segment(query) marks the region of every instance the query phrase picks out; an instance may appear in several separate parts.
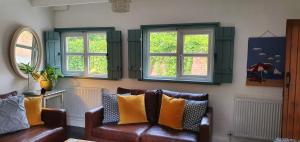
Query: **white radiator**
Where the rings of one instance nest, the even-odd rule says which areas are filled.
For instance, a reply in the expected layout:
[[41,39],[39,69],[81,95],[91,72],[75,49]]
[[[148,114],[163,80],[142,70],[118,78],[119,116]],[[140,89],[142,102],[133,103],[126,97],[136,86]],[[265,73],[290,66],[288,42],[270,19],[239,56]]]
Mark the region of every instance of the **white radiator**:
[[79,87],[77,88],[72,88],[66,89],[66,93],[64,97],[64,106],[67,112],[68,125],[82,127],[84,127],[85,113],[87,111],[91,109],[102,105],[102,99],[101,88],[83,88]]
[[233,135],[238,137],[242,137],[258,139],[267,140],[273,140],[278,137],[280,137],[281,129],[281,120],[282,106],[282,102],[280,101],[274,101],[258,99],[246,98],[235,98],[234,105],[234,128]]

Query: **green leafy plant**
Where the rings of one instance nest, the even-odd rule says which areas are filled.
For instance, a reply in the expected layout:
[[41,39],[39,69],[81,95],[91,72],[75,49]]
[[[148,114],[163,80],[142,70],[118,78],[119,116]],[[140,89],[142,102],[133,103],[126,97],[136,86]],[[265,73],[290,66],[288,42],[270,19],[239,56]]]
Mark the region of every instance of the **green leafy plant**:
[[28,75],[32,73],[34,70],[34,68],[28,63],[29,64],[22,63],[20,64],[19,65],[19,69],[23,72]]
[[41,71],[40,75],[41,74],[44,78],[44,79],[49,80],[53,82],[55,82],[59,79],[57,78],[63,77],[62,73],[56,68],[49,65],[47,65],[45,69]]
[[33,67],[28,63],[29,64],[22,63],[20,64],[19,65],[19,69],[23,72],[28,75],[28,80],[27,78],[28,83],[27,81],[28,85],[27,83],[27,89],[29,89],[30,79],[29,77],[31,73],[32,74],[34,71],[34,67]]

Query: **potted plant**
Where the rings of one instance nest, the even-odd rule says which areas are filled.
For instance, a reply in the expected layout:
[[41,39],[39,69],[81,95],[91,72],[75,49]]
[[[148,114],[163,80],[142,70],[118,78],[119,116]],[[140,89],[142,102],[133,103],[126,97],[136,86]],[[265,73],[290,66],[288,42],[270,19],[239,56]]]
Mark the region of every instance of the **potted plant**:
[[63,77],[62,73],[56,68],[49,65],[47,65],[45,69],[43,69],[40,73],[34,72],[33,71],[32,75],[34,79],[39,81],[41,88],[45,89],[47,91],[51,91],[55,85],[56,81],[57,83],[58,78]]
[[30,78],[30,74],[32,74],[34,70],[34,68],[28,63],[29,64],[22,63],[20,64],[19,65],[19,69],[26,74],[27,74],[28,78],[27,79],[28,83],[27,81],[28,84],[27,85],[27,90],[29,90]]

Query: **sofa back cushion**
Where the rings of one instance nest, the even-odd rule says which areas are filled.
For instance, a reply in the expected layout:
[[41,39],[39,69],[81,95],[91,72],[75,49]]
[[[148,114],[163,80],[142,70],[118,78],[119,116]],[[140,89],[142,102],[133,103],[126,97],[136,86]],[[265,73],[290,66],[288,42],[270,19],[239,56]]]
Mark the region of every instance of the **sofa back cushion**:
[[0,134],[3,134],[17,131],[29,128],[29,124],[26,115],[26,113],[24,105],[24,96],[11,96],[5,99],[0,99],[0,122]]
[[148,121],[151,123],[157,123],[158,121],[158,114],[157,110],[158,102],[158,95],[156,94],[156,90],[146,90],[136,89],[132,89],[120,88],[120,86],[117,90],[117,92],[118,94],[131,93],[131,95],[134,95],[145,94],[145,107]]
[[161,95],[164,94],[171,97],[177,98],[181,98],[189,100],[202,101],[207,101],[208,99],[208,94],[206,93],[202,93],[196,94],[198,93],[192,93],[178,92],[166,90],[157,90],[157,94],[160,95],[160,99],[161,99]]
[[146,90],[138,89],[130,89],[118,87],[117,90],[117,94],[123,94],[130,93],[132,95],[136,95],[145,94]]

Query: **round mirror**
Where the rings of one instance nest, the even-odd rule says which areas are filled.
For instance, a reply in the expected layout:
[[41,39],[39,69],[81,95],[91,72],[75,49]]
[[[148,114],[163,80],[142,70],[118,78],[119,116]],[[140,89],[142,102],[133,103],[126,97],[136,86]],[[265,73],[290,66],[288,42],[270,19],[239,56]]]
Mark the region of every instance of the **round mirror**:
[[24,78],[28,78],[28,76],[25,72],[20,69],[25,66],[30,66],[33,70],[37,70],[38,69],[40,65],[41,53],[41,45],[40,40],[38,36],[35,31],[30,28],[26,27],[22,27],[17,30],[14,34],[14,35],[12,39],[10,50],[10,55],[12,66],[15,71],[20,77]]

